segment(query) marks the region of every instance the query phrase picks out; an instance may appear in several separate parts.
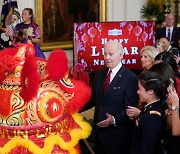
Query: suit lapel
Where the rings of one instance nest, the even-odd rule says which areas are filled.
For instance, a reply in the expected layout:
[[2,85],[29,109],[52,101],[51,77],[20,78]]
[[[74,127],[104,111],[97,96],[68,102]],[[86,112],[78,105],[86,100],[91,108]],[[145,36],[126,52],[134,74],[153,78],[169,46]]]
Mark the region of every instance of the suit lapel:
[[165,38],[166,36],[166,27],[164,27],[162,32],[162,36],[163,34]]
[[101,76],[102,80],[98,82],[100,82],[99,86],[101,87],[101,92],[103,97],[103,91],[105,79],[107,75],[109,69],[108,68],[104,70],[102,74],[102,78]]
[[173,43],[174,41],[174,39],[176,34],[176,30],[177,29],[173,28],[172,35],[170,42]]
[[119,81],[122,77],[124,73],[125,69],[125,68],[126,67],[122,66],[117,73],[112,81],[107,89],[106,93],[105,94],[105,95],[112,90],[112,88],[118,83],[116,82],[120,82]]

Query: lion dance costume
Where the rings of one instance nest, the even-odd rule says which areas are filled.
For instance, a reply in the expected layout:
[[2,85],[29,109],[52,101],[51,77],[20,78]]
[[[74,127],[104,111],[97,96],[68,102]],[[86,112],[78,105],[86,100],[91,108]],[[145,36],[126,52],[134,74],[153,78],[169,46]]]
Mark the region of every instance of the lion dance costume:
[[3,154],[9,153],[13,154],[20,153],[27,154],[31,153],[36,154],[49,154],[53,153],[72,154],[80,153],[80,148],[77,142],[81,139],[85,139],[89,136],[91,129],[90,125],[86,122],[83,119],[77,112],[86,104],[90,97],[91,93],[90,88],[81,82],[68,78],[68,61],[65,52],[61,50],[54,50],[49,57],[48,60],[44,60],[34,57],[34,49],[32,44],[28,43],[29,44],[23,44],[18,48],[9,48],[0,51],[0,153]]

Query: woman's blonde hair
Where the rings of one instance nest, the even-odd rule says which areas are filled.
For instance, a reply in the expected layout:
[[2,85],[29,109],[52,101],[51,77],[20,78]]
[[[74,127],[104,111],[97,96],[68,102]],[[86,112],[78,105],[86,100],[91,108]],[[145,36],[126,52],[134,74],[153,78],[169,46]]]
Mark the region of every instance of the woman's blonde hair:
[[144,51],[146,51],[149,57],[154,61],[155,57],[159,54],[158,53],[157,49],[153,46],[145,46],[141,49],[140,53],[140,57]]

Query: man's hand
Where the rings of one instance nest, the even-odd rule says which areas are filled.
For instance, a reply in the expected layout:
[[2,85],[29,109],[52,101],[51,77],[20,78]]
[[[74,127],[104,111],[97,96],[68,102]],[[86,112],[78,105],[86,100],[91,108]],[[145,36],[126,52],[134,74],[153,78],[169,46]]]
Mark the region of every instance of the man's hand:
[[106,113],[107,119],[106,119],[102,121],[97,124],[99,127],[108,127],[108,126],[113,124],[114,123],[114,119],[112,115],[108,113]]
[[180,61],[180,55],[178,53],[178,56],[174,55],[174,59],[175,59],[177,65]]

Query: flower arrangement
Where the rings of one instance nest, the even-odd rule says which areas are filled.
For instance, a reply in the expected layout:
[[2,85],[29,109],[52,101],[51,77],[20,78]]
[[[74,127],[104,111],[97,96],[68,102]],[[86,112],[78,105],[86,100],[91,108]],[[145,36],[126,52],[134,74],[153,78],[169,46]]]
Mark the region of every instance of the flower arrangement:
[[144,5],[141,9],[141,11],[140,11],[142,15],[141,16],[142,18],[146,18],[146,19],[155,21],[160,22],[162,22],[164,19],[164,12],[166,7],[165,2],[165,0],[147,0],[146,5]]

